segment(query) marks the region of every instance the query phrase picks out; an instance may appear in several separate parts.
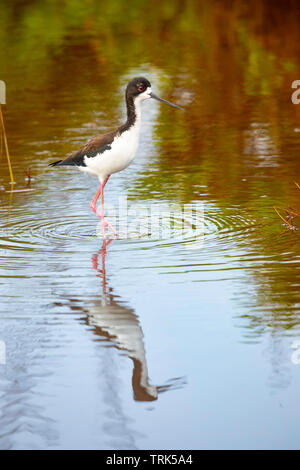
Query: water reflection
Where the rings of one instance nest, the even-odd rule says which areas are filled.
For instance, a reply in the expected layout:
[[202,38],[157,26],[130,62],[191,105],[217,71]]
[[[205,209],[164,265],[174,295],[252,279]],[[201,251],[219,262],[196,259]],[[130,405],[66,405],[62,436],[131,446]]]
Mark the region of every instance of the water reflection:
[[[108,241],[104,240],[101,249],[92,258],[93,267],[99,274],[101,278],[102,288],[102,297],[94,300],[83,310],[87,316],[87,324],[95,326],[94,333],[102,338],[104,338],[117,349],[124,352],[133,362],[132,385],[134,401],[153,401],[157,400],[159,394],[168,390],[183,386],[184,382],[183,378],[171,379],[167,384],[158,386],[151,385],[149,378],[143,331],[137,315],[134,310],[121,300],[107,284],[106,268],[105,264],[108,246],[113,242],[113,238]],[[98,262],[100,257],[101,263]]]

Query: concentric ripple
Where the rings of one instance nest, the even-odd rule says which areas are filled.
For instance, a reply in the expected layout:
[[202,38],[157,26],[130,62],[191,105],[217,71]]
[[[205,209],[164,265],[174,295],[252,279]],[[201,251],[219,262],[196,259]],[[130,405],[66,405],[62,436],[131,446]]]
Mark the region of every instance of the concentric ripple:
[[6,249],[25,249],[30,249],[43,250],[56,241],[68,241],[83,240],[95,236],[95,227],[92,226],[88,218],[74,215],[65,217],[58,216],[50,218],[42,217],[31,219],[22,214],[11,217],[2,222],[0,228],[0,247]]
[[[242,214],[240,210],[233,210],[226,215],[222,214],[215,206],[211,205],[206,206],[202,205],[189,204],[182,208],[178,206],[171,206],[155,203],[145,207],[141,211],[129,210],[127,215],[119,217],[106,217],[112,226],[116,228],[119,234],[119,239],[124,240],[147,241],[147,248],[158,244],[183,244],[187,249],[201,248],[205,244],[206,248],[212,245],[225,248],[229,241],[244,243],[257,229],[259,225],[256,220],[249,216]],[[54,216],[47,211],[37,215],[23,211],[14,210],[2,217],[0,225],[0,248],[7,250],[42,251],[51,251],[54,243],[56,250],[65,249],[77,242],[103,237],[101,223],[97,218],[88,212],[72,213],[65,215],[59,212]],[[107,236],[112,235],[107,228]]]

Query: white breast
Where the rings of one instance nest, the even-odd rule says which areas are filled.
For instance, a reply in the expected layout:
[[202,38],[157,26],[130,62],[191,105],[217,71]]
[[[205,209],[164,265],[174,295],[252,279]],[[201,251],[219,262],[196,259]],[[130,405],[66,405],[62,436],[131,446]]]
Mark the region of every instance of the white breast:
[[134,125],[120,135],[116,136],[110,145],[111,149],[107,150],[103,153],[99,154],[94,157],[85,157],[84,161],[87,167],[79,167],[85,172],[97,175],[102,182],[109,175],[121,171],[128,167],[133,160],[137,151],[140,129],[140,115],[138,115]]

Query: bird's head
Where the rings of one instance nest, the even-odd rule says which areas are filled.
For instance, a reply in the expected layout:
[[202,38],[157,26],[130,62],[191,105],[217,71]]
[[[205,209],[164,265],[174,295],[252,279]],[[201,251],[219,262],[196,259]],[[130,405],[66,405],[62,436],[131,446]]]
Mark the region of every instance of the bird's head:
[[131,97],[135,102],[141,102],[147,99],[152,98],[165,103],[175,108],[182,109],[182,108],[159,97],[152,92],[150,82],[146,78],[142,77],[136,77],[129,82],[126,89],[126,94],[127,98]]

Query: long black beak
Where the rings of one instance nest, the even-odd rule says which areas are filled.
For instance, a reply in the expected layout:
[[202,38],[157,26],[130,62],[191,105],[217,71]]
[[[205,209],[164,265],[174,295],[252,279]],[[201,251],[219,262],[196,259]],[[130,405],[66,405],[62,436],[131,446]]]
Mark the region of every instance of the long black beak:
[[163,99],[159,97],[153,93],[151,91],[150,95],[152,99],[153,98],[157,100],[167,104],[175,108],[177,108],[183,110],[183,108],[179,106],[169,102],[168,101]]

